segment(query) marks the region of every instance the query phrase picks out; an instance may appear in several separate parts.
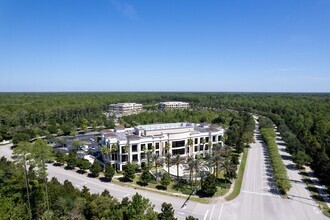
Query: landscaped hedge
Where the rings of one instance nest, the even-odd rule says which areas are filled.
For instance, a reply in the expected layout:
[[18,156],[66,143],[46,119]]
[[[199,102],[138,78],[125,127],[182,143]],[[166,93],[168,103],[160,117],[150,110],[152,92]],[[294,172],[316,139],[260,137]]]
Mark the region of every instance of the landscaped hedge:
[[289,178],[288,179],[286,168],[284,164],[278,149],[276,142],[275,143],[276,134],[273,128],[264,128],[260,129],[261,134],[266,143],[268,147],[270,158],[271,160],[274,173],[275,181],[278,187],[282,194],[286,194],[289,189],[291,188],[291,184]]

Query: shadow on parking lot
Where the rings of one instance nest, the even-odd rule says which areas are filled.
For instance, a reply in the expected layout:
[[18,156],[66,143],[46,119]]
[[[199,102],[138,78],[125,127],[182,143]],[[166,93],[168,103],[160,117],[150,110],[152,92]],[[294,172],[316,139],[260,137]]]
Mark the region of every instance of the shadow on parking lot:
[[285,155],[281,155],[282,159],[285,160],[292,160],[292,157],[290,156]]

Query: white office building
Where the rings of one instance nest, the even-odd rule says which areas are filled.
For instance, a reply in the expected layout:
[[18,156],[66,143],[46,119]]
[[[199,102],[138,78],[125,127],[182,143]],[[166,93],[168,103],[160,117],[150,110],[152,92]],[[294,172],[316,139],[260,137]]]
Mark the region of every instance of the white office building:
[[[104,155],[105,161],[113,164],[118,169],[122,170],[123,166],[129,162],[140,164],[146,161],[146,152],[149,151],[154,150],[154,152],[162,157],[168,152],[174,155],[178,154],[186,157],[198,154],[204,155],[210,152],[215,144],[222,144],[221,141],[224,133],[224,129],[216,125],[206,124],[208,123],[197,124],[184,122],[182,123],[176,123],[156,124],[142,125],[131,128],[116,127],[115,129],[102,131],[102,139],[103,143],[110,148],[111,153],[108,155]],[[188,146],[188,140],[191,139],[192,144]],[[168,145],[168,151],[166,148]]]
[[189,107],[189,103],[185,102],[177,101],[169,101],[167,102],[161,102],[158,104],[158,108],[162,110],[165,109],[188,109]]
[[142,104],[134,103],[119,103],[115,104],[110,104],[109,107],[109,113],[111,116],[120,117],[129,115],[136,114],[140,113],[142,110]]

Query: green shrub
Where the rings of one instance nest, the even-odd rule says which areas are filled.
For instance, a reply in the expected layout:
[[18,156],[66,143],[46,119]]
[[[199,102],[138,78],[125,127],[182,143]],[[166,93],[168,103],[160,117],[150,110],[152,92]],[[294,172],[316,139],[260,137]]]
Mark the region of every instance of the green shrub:
[[273,128],[262,128],[260,131],[262,136],[266,143],[268,147],[269,155],[271,160],[272,166],[274,173],[275,181],[281,193],[286,194],[291,187],[291,184],[289,178],[288,179],[286,168],[284,164],[278,149],[276,142],[275,143],[276,134]]

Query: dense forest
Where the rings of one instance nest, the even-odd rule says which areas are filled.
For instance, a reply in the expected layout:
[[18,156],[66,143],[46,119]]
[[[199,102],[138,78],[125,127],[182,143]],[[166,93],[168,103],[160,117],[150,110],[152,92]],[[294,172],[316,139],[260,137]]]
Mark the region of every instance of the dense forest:
[[[200,109],[204,107],[213,108],[217,110],[236,110],[257,113],[270,118],[277,126],[288,146],[288,151],[293,154],[294,158],[298,158],[298,155],[307,154],[312,158],[311,166],[326,186],[330,185],[330,138],[330,94],[289,94],[235,93],[23,93],[0,93],[0,140],[14,138],[15,142],[39,136],[53,134],[70,134],[78,128],[84,129],[88,126],[94,127],[103,126],[109,128],[114,126],[112,119],[106,117],[103,113],[107,111],[109,104],[120,102],[136,102],[153,107],[160,101],[176,100],[189,102],[194,109]],[[213,121],[215,116],[207,113],[204,118],[207,122],[211,117]],[[137,121],[133,119],[127,123],[134,125]],[[195,120],[194,113],[190,119]],[[146,122],[153,121],[146,118]]]
[[[126,197],[120,201],[110,195],[109,191],[105,190],[100,194],[94,194],[90,193],[88,188],[84,186],[82,190],[75,188],[67,179],[62,185],[56,178],[52,178],[47,184],[47,198],[45,194],[44,180],[31,166],[27,173],[28,178],[25,177],[24,170],[20,164],[11,162],[2,157],[0,161],[0,219],[77,219],[81,220],[86,219],[120,219],[124,220],[135,219],[174,219],[174,211],[171,204],[163,203],[160,214],[154,211],[154,205],[147,199],[136,193],[131,199]],[[26,178],[28,181],[30,193],[26,193]],[[26,203],[27,197],[30,202]]]

